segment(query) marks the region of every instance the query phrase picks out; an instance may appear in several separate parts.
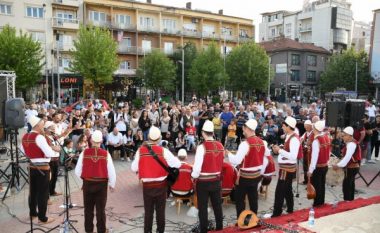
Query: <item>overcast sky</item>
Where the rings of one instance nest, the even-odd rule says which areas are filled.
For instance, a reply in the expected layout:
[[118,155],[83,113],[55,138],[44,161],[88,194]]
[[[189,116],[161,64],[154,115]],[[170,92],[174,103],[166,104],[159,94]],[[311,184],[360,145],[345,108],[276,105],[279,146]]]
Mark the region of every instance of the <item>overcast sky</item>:
[[[304,0],[152,0],[153,3],[178,7],[185,7],[187,2],[192,1],[192,9],[198,9],[207,10],[217,14],[219,9],[224,9],[224,14],[229,15],[253,19],[256,27],[256,35],[258,36],[258,27],[261,20],[261,13],[279,10],[285,10],[294,11],[301,10],[303,5]],[[347,0],[352,3],[351,9],[353,10],[354,20],[359,21],[370,22],[373,18],[373,10],[380,9],[380,0]],[[142,2],[146,0],[138,0]]]

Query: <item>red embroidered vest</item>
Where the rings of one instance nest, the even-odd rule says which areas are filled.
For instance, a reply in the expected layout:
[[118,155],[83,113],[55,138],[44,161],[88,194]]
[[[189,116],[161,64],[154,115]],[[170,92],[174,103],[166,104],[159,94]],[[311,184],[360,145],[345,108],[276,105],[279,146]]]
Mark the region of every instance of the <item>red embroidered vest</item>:
[[46,158],[44,153],[36,143],[36,139],[39,134],[35,132],[31,132],[26,134],[25,134],[22,139],[22,145],[24,149],[25,153],[26,156],[31,159],[44,158]]
[[[289,137],[287,141],[285,141],[284,150],[288,151],[289,153],[290,151],[290,142],[293,137],[296,137],[299,141],[299,136],[296,134],[294,133],[290,136]],[[301,159],[303,158],[303,154],[302,145],[300,144],[297,156],[297,159]]]
[[275,163],[273,158],[271,155],[267,156],[268,162],[268,163],[265,169],[264,174],[265,175],[267,175],[265,176],[271,175],[275,173]]
[[201,173],[220,173],[222,170],[223,161],[224,157],[224,148],[223,146],[220,142],[216,141],[205,141],[203,144],[205,151],[203,162],[201,170]]
[[191,174],[192,170],[192,166],[186,163],[183,163],[179,169],[179,173],[178,177],[176,181],[171,187],[172,190],[179,191],[191,191],[193,188],[193,184]]
[[[145,145],[142,145],[139,149],[140,154],[139,165],[139,177],[140,179],[145,178],[156,178],[163,177],[168,175],[168,173],[153,157],[150,153],[148,149]],[[164,159],[163,152],[163,148],[157,145],[151,145],[152,150],[157,154],[158,158],[162,161],[165,166],[168,166],[166,160]]]
[[221,174],[222,180],[222,189],[227,190],[232,190],[234,186],[235,182],[237,178],[237,174],[235,169],[231,166],[231,164],[225,162],[223,163],[222,172],[222,176]]
[[319,135],[313,139],[319,141],[319,153],[317,163],[317,165],[322,165],[327,164],[330,158],[331,149],[330,144],[330,140],[327,134],[323,134],[325,135]]
[[[361,152],[361,148],[358,142],[355,139],[351,142],[354,142],[356,145],[356,147],[355,151],[350,160],[347,164],[346,167],[348,167],[356,163],[360,163],[358,162],[362,159]],[[347,150],[347,147],[346,144],[342,150],[342,154],[345,155]]]
[[244,158],[243,164],[242,168],[249,168],[253,167],[260,166],[264,163],[263,162],[265,151],[265,147],[263,141],[259,137],[253,136],[254,137],[250,137],[246,140],[249,145],[249,151],[245,157]]
[[107,156],[108,154],[106,150],[99,148],[94,147],[96,148],[88,148],[84,150],[83,155],[83,165],[81,177],[83,179],[90,178],[94,179],[99,178],[108,178],[107,160]]

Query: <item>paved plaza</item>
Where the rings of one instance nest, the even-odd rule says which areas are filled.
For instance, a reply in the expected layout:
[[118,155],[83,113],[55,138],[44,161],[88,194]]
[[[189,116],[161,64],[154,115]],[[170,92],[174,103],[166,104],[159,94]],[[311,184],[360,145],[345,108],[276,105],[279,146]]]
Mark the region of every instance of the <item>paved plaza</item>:
[[[116,160],[115,165],[117,172],[117,183],[115,193],[108,193],[108,199],[106,211],[107,215],[107,227],[118,233],[125,232],[129,232],[136,233],[143,232],[143,211],[142,186],[138,179],[136,174],[131,171],[130,166],[130,162]],[[28,217],[28,210],[27,199],[29,190],[27,185],[20,191],[15,190],[0,206],[0,226],[1,232],[27,232],[30,228]],[[166,232],[190,232],[193,227],[197,222],[197,218],[189,217],[185,214],[189,208],[185,204],[181,208],[181,213],[177,215],[175,206],[172,206],[173,199],[169,198],[167,202],[166,215]],[[83,201],[81,189],[82,181],[76,177],[73,171],[69,171],[69,179],[72,203],[79,205],[70,210],[70,219],[78,221],[73,224],[79,232],[84,232],[84,212],[82,207]],[[380,177],[377,177],[370,187],[367,187],[362,179],[358,178],[356,182],[358,191],[357,198],[365,198],[379,195],[380,185]],[[52,198],[53,204],[48,207],[48,216],[54,217],[56,221],[46,226],[46,230],[61,223],[64,219],[62,213],[63,209],[59,207],[63,202],[63,196],[60,196]],[[261,196],[259,200],[259,216],[270,212],[274,202],[274,193],[277,177],[274,178],[269,188],[269,193],[266,200]],[[299,198],[295,198],[295,210],[310,207],[312,202],[306,199],[306,186],[299,184]],[[223,213],[225,217],[224,226],[232,225],[236,220],[234,204],[223,204]],[[380,169],[380,161],[376,164],[362,166],[361,173],[368,182]],[[335,202],[335,196],[342,200],[342,195],[341,186],[326,189],[326,199],[329,204]],[[60,175],[56,190],[63,193],[64,183],[64,177]],[[189,155],[189,162],[193,163],[194,155]],[[1,166],[2,170],[7,164],[2,162]],[[211,210],[209,218],[213,219],[213,215]],[[293,186],[296,194],[296,181]],[[59,232],[58,229],[52,232]]]

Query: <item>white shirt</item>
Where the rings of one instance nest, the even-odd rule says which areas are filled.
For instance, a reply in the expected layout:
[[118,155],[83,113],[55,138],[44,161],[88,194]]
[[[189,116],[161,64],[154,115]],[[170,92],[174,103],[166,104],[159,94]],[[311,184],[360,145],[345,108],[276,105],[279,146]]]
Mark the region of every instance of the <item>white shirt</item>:
[[[38,147],[42,150],[46,158],[39,158],[31,159],[31,162],[34,163],[46,163],[50,162],[51,158],[50,160],[51,157],[55,157],[55,152],[48,144],[45,137],[40,134],[36,137],[36,143]],[[20,148],[21,152],[25,153],[25,151],[22,144],[21,143]],[[31,131],[34,132],[36,131]]]
[[[180,160],[171,153],[168,149],[164,148],[163,149],[163,156],[167,163],[169,167],[180,168],[181,164]],[[137,150],[136,155],[135,153],[135,158],[132,163],[131,166],[131,170],[134,172],[138,172],[139,167],[140,151],[141,150]],[[162,181],[167,177],[165,176],[161,177],[155,178],[142,178],[142,182]]]
[[347,166],[347,165],[351,159],[356,149],[356,143],[352,142],[348,142],[346,145],[347,151],[346,149],[346,154],[345,154],[343,159],[337,164],[338,167],[342,167],[342,168]]
[[[315,170],[319,155],[320,148],[320,144],[318,140],[314,140],[312,144],[312,148],[311,161],[309,166],[309,170],[308,170],[311,174]],[[317,137],[316,135],[315,138]]]
[[[249,152],[249,145],[247,141],[243,141],[239,146],[236,155],[235,155],[231,153],[228,154],[229,162],[235,167],[241,164],[241,163],[245,157]],[[247,171],[256,171],[266,167],[262,166],[265,164],[257,166],[248,168],[241,168]],[[269,148],[265,147],[265,151],[264,155],[266,155],[270,154]]]
[[[116,180],[116,174],[112,159],[108,151],[107,153],[107,162],[108,180],[108,185],[113,188],[115,188]],[[83,165],[83,151],[79,156],[75,169],[75,174],[80,178],[81,178]]]
[[[58,144],[59,140],[58,143],[55,139],[54,140],[52,136],[45,135],[49,138],[50,142],[51,140],[51,145],[54,146],[58,146]],[[58,152],[54,151],[54,156],[51,156],[55,158],[56,158],[60,156],[60,152]]]
[[27,109],[25,112],[27,122],[28,120],[31,116],[37,116],[38,114],[38,112],[36,110],[32,109]]
[[116,123],[115,125],[119,132],[120,131],[126,131],[127,127],[126,129],[126,124],[127,120],[124,118],[123,113],[115,113],[114,118],[114,122]]
[[[295,136],[291,138],[290,141],[289,145],[290,151],[288,152],[283,149],[281,149],[279,150],[278,163],[283,163],[296,164],[297,162],[297,158],[300,145],[300,142]],[[290,135],[287,135],[285,141],[289,140]]]
[[113,135],[115,134],[112,132],[108,134],[107,142],[109,143],[116,144],[123,143],[123,137],[121,133],[119,131],[117,135]]
[[124,135],[123,138],[123,143],[125,144],[129,144],[127,143],[133,142],[133,136],[128,136],[127,138],[127,135]]
[[375,117],[376,115],[376,107],[373,105],[366,108],[366,109],[368,112],[368,116],[371,117]]

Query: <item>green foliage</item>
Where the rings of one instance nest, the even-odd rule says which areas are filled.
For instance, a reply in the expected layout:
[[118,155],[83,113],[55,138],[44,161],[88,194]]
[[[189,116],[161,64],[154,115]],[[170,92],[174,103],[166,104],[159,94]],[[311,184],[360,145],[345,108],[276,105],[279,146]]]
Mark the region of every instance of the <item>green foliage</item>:
[[334,54],[330,59],[327,66],[326,71],[322,75],[320,81],[321,92],[330,92],[335,90],[338,88],[344,88],[347,90],[355,90],[355,83],[356,61],[358,64],[358,92],[364,92],[368,91],[368,85],[370,77],[369,73],[369,69],[367,59],[368,59],[367,55],[364,51],[360,52],[356,52],[352,49],[350,49],[345,51],[341,54]]
[[138,78],[141,79],[147,88],[157,91],[161,90],[164,91],[171,91],[175,89],[175,66],[172,61],[161,52],[156,50],[153,51],[153,52],[145,56],[145,57],[140,64],[137,73]]
[[240,45],[236,47],[231,51],[227,57],[226,64],[226,70],[230,78],[229,88],[234,91],[247,91],[256,90],[264,92],[267,92],[268,84],[268,66],[269,60],[265,50],[254,42],[248,42]]
[[[185,83],[185,91],[190,89],[190,87],[189,74],[194,60],[197,56],[197,50],[195,44],[189,42],[185,44],[184,48],[184,52],[185,66],[184,65],[185,71],[184,75],[185,77],[184,81]],[[180,49],[176,51],[173,55],[173,59],[176,63],[177,64],[176,77],[176,85],[179,90],[182,88],[182,65],[181,63],[177,63],[178,61],[182,61],[182,52],[181,47]]]
[[86,79],[91,80],[95,87],[100,84],[111,83],[113,79],[113,74],[117,69],[119,65],[119,61],[117,55],[117,43],[112,39],[112,35],[107,29],[103,29],[99,27],[92,27],[94,26],[86,27],[81,25],[79,32],[78,39],[74,41],[75,50],[72,53],[73,60],[70,69],[72,72],[81,74]]
[[17,77],[16,80],[16,89],[23,91],[35,85],[42,78],[41,73],[43,65],[41,61],[44,57],[42,54],[41,44],[32,40],[31,36],[20,31],[18,36],[16,33],[16,29],[6,24],[0,33],[0,70],[6,70],[15,71]]
[[194,60],[189,74],[189,79],[191,87],[195,90],[202,96],[206,96],[210,91],[214,91],[219,89],[228,79],[227,75],[224,71],[224,67],[223,60],[221,56],[220,51],[215,43],[211,43],[206,50],[202,51]]
[[143,99],[139,98],[134,99],[132,100],[132,104],[136,109],[140,109],[142,107],[143,103]]

